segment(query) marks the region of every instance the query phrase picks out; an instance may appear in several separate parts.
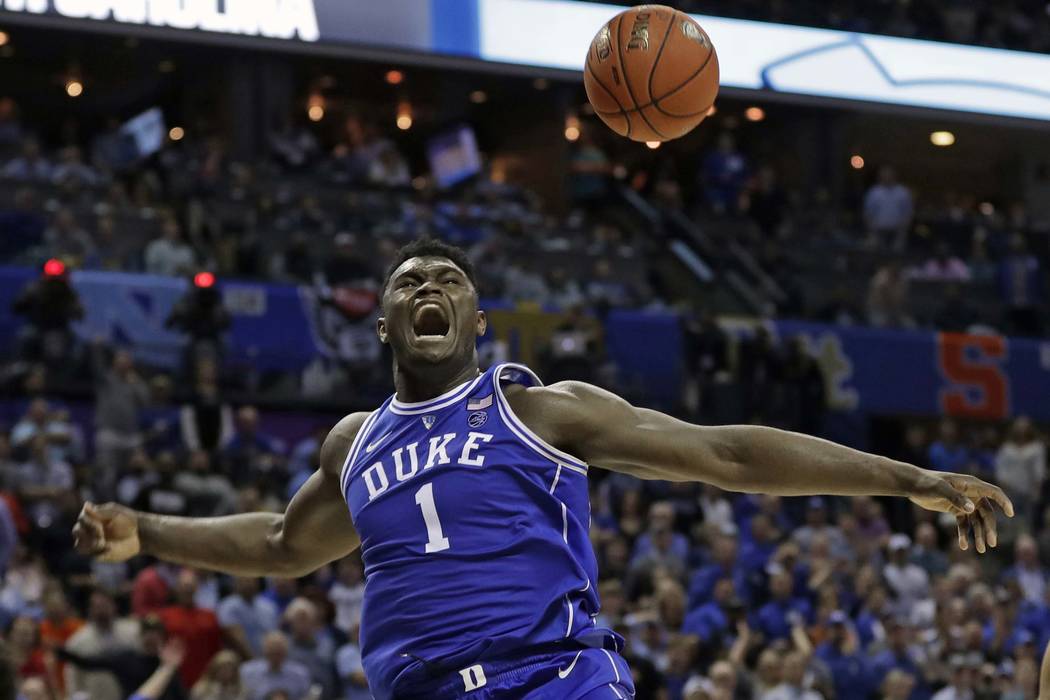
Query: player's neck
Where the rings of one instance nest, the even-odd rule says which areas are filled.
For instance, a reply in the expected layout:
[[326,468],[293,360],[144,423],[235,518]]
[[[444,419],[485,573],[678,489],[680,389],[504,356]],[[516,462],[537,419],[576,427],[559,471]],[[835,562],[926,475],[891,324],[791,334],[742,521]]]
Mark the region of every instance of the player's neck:
[[394,380],[397,400],[406,403],[418,403],[437,397],[464,383],[473,379],[480,373],[476,353],[468,363],[451,367],[439,365],[424,368],[406,367],[395,362],[394,371]]

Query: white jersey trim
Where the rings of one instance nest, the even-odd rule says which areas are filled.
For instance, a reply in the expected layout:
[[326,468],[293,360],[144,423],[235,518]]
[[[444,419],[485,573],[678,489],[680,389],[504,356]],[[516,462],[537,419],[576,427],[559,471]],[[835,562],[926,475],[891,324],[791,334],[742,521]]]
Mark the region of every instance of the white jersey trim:
[[391,400],[389,410],[393,413],[400,415],[415,415],[443,409],[461,400],[474,389],[484,375],[479,374],[475,379],[468,381],[437,397],[423,402],[407,403],[397,400],[396,395]]
[[542,382],[534,372],[522,365],[510,363],[499,365],[494,372],[493,383],[501,416],[509,429],[529,447],[551,461],[572,471],[586,475],[589,466],[583,461],[549,444],[537,435],[517,417],[510,405],[503,391],[501,384],[502,373],[507,369],[513,369],[527,373],[533,379],[537,386],[543,386]]
[[348,499],[347,491],[349,483],[349,477],[352,467],[361,448],[365,443],[368,435],[378,418],[383,409],[377,409],[371,413],[365,421],[352,442],[351,447],[345,460],[340,475],[340,484],[344,499]]

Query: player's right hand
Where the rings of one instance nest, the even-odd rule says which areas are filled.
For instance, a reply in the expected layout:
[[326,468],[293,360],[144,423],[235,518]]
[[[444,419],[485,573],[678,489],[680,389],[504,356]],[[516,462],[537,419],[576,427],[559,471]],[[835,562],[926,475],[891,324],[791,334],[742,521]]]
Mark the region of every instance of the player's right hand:
[[138,530],[138,520],[135,511],[113,503],[96,506],[88,501],[83,507],[73,531],[77,551],[106,562],[123,562],[140,553],[141,549]]

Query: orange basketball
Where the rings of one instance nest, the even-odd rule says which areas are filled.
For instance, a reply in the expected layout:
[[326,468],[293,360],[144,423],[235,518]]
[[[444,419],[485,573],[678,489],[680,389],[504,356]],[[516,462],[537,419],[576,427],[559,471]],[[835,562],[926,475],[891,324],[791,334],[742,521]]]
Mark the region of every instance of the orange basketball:
[[603,121],[617,133],[636,141],[666,141],[680,137],[699,125],[713,105],[719,89],[719,65],[714,46],[704,30],[686,14],[663,5],[644,5],[631,8],[617,15],[602,27],[592,42],[585,63],[584,82],[589,101]]

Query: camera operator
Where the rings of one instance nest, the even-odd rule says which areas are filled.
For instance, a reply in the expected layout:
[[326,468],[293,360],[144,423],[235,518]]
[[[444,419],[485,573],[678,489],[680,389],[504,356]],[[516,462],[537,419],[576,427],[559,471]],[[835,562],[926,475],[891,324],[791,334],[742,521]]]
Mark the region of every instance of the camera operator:
[[33,281],[23,289],[12,304],[12,311],[26,319],[27,324],[21,331],[18,344],[19,359],[43,363],[50,369],[68,371],[74,369],[75,349],[74,337],[70,326],[72,322],[83,317],[84,311],[78,295],[69,282],[67,267],[60,261],[52,258],[43,265],[41,277]]
[[213,274],[206,272],[201,272],[192,277],[190,290],[176,304],[166,322],[166,327],[178,330],[190,337],[183,363],[189,377],[199,360],[206,359],[221,365],[223,345],[222,335],[229,327],[231,323],[230,315],[224,305]]

